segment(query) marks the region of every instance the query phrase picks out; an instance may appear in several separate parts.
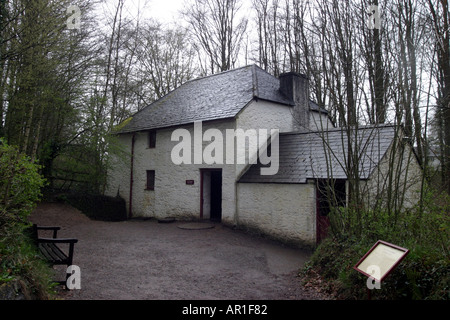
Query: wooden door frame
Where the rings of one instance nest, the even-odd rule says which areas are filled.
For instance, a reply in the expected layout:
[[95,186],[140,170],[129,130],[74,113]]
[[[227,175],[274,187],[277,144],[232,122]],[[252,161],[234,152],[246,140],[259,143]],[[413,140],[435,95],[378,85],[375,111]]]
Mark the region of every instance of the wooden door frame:
[[203,198],[204,190],[204,172],[221,172],[222,174],[222,180],[223,178],[223,169],[221,168],[201,168],[199,169],[200,173],[200,219],[203,219],[203,215],[204,215],[203,209],[204,197]]

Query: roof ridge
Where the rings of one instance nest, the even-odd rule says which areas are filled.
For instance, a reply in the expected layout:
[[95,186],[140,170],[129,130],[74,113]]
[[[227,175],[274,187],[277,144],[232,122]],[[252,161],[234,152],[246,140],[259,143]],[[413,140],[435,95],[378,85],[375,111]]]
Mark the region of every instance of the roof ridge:
[[197,120],[203,121],[233,118],[252,100],[260,99],[278,104],[292,106],[292,102],[281,94],[279,88],[279,79],[254,63],[248,65],[214,74],[189,80],[175,88],[159,99],[152,102],[134,114],[131,121],[122,129],[121,133],[137,131],[191,123]]
[[[221,75],[232,72],[251,67],[256,66],[256,64],[252,64],[233,69],[232,69],[209,75],[203,76],[188,80],[180,85],[176,88],[173,89],[166,94],[160,98],[148,104],[140,110],[133,114],[131,117],[133,117],[137,115],[149,107],[151,107],[156,102],[160,101],[164,99],[173,92],[175,91],[182,86],[183,86],[190,83],[202,80]],[[253,69],[252,72],[253,74]]]
[[222,71],[221,72],[203,76],[198,77],[194,79],[191,79],[182,84],[183,85],[187,83],[196,81],[206,79],[213,77],[222,75],[228,73],[238,71],[242,69],[248,68],[253,66],[256,64],[249,64],[251,65],[247,65],[233,69]]
[[[346,130],[346,127],[335,127],[331,128],[327,128],[323,130],[309,130],[307,129],[299,131],[281,132],[280,131],[280,135],[288,135],[309,134],[314,134],[327,132],[344,131]],[[376,129],[378,128],[380,129],[392,127],[398,127],[398,125],[392,124],[372,124],[370,125],[364,125],[356,127],[354,127],[355,129],[360,130]]]

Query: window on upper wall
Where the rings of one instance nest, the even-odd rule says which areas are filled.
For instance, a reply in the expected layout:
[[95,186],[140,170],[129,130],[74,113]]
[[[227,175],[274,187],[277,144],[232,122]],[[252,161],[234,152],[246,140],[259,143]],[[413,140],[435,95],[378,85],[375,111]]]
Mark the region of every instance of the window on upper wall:
[[156,131],[153,130],[148,132],[148,148],[155,148],[156,146]]
[[146,178],[146,190],[154,190],[155,186],[155,170],[147,170],[146,173],[147,177]]

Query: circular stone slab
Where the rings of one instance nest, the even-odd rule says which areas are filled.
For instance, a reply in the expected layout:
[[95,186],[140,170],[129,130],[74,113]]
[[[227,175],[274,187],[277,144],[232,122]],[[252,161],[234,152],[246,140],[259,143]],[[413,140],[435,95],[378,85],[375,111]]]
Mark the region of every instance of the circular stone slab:
[[193,223],[188,223],[176,226],[181,229],[192,230],[197,230],[214,228],[215,226],[212,224],[208,223],[204,223],[200,222],[196,223],[195,222]]

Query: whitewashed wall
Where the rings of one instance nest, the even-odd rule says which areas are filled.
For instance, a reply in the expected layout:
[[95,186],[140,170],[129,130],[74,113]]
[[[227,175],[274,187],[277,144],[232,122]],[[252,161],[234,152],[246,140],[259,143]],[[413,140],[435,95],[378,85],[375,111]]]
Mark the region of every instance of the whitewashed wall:
[[[264,100],[259,100],[257,101],[253,101],[240,112],[236,118],[236,127],[244,130],[255,129],[264,129],[269,131],[272,129],[278,129],[280,133],[283,132],[291,132],[293,129],[292,113],[293,109],[292,107],[279,104],[275,104]],[[242,175],[248,167],[248,165],[238,165],[236,167],[236,178]],[[248,148],[245,149],[248,155]]]
[[314,131],[320,131],[334,128],[333,124],[329,118],[326,114],[313,111],[311,111],[310,114],[310,129]]
[[278,129],[282,132],[289,132],[293,130],[292,115],[293,107],[277,104],[262,100],[255,101],[254,100],[240,112],[236,118],[237,123],[237,127],[245,129]]
[[[387,193],[391,191],[390,198],[393,199],[397,196],[400,201],[397,205],[401,205],[404,209],[411,208],[419,203],[420,197],[422,170],[414,153],[409,144],[404,144],[404,146],[398,146],[394,151],[392,144],[376,168],[375,168],[367,181],[361,182],[361,192],[364,196],[365,202],[368,208],[374,208],[377,202],[382,207],[387,207],[386,200],[389,198]],[[391,183],[395,193],[388,188]]]
[[[193,160],[194,150],[194,143],[191,144],[192,156],[192,163],[176,165],[171,158],[172,149],[180,142],[171,140],[172,133],[177,128],[157,130],[156,148],[148,149],[146,144],[147,133],[137,134],[135,146],[135,154],[133,197],[133,216],[155,217],[200,218],[200,168],[219,168],[223,169],[222,210],[222,218],[224,222],[233,223],[235,208],[235,185],[234,181],[235,171],[234,165],[227,165],[224,158],[223,164],[208,165],[204,164],[194,164]],[[234,128],[234,121],[227,121],[223,122],[211,122],[202,124],[203,132],[211,128],[218,129],[225,135],[225,129]],[[145,190],[146,182],[146,170],[155,170],[155,190]],[[194,125],[184,126],[194,138]],[[194,180],[194,185],[186,185],[186,180]],[[210,142],[203,142],[204,147]]]
[[[171,161],[172,148],[180,142],[171,142],[171,136],[175,128],[157,130],[156,146],[153,150],[147,147],[148,132],[137,133],[134,150],[134,175],[132,209],[134,217],[148,217],[200,218],[200,168],[222,168],[222,223],[229,225],[243,225],[284,240],[311,244],[315,243],[315,190],[313,185],[236,184],[236,179],[248,165],[226,164],[226,154],[224,146],[224,164],[205,165],[189,164],[176,165]],[[278,129],[282,132],[292,131],[292,107],[261,101],[253,101],[240,112],[236,119],[207,122],[202,123],[203,132],[211,128],[220,130],[225,138],[227,129]],[[110,171],[107,194],[114,196],[119,192],[129,206],[130,182],[130,161],[128,157],[125,161],[117,162],[114,170]],[[155,170],[155,190],[146,190],[146,170]],[[126,151],[131,155],[131,144],[132,134],[123,134],[118,138]],[[194,136],[194,124],[182,126]],[[186,185],[186,180],[194,180],[194,185]],[[207,146],[210,142],[203,142],[203,147]]]
[[301,246],[306,246],[311,247],[315,245],[316,231],[316,201],[315,186],[313,183],[301,184],[272,184],[238,183],[238,208],[237,217],[238,225],[253,230],[257,230],[274,238]]

